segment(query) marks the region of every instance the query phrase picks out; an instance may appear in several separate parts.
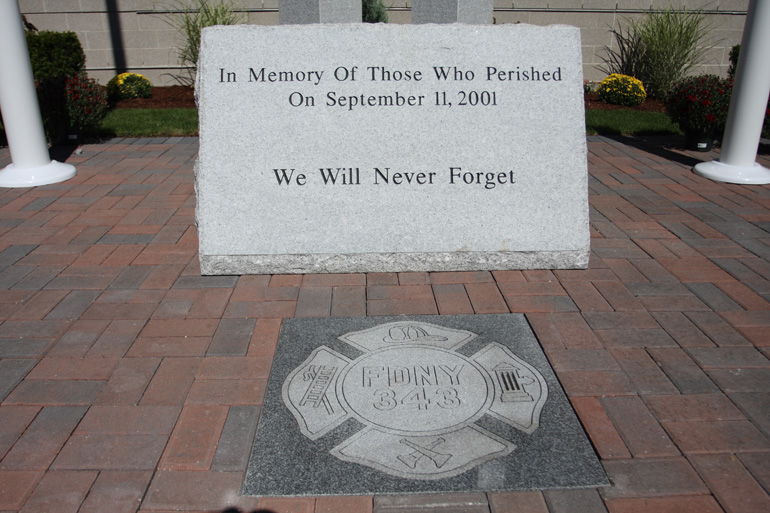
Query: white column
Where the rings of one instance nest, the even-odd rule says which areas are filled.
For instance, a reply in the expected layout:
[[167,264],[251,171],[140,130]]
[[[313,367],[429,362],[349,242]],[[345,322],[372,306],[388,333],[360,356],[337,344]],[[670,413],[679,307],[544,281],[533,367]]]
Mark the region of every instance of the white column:
[[494,0],[412,0],[412,24],[436,23],[443,24],[457,22],[471,24],[493,24],[493,8]]
[[279,19],[281,25],[294,24],[335,23],[362,23],[362,0],[279,0]]
[[759,145],[764,117],[770,91],[770,66],[767,59],[770,52],[770,0],[751,0],[742,38],[741,48],[720,158],[714,161],[697,164],[694,169],[695,173],[716,181],[741,184],[770,184],[770,170],[755,162]]
[[66,180],[75,176],[76,171],[74,166],[57,162],[50,159],[42,124],[42,120],[36,94],[33,76],[20,13],[16,0],[0,0],[0,82],[0,108],[11,155],[12,163],[0,171],[0,187],[27,187],[55,183]]

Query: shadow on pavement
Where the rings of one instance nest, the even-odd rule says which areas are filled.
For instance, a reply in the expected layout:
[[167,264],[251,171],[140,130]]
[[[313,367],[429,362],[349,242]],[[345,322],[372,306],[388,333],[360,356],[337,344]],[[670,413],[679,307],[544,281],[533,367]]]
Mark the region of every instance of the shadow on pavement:
[[58,144],[52,145],[49,149],[49,153],[52,160],[55,160],[59,162],[65,162],[76,150],[78,146],[77,144]]

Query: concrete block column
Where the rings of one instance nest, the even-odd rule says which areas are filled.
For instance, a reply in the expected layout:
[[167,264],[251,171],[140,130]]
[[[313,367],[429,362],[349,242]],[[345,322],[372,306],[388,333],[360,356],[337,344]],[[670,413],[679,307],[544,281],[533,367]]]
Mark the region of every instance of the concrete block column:
[[294,24],[333,23],[362,23],[362,5],[361,0],[279,0],[279,19],[281,25]]
[[412,0],[412,24],[447,23],[493,24],[493,8],[494,0]]
[[61,182],[75,176],[76,171],[74,166],[50,160],[44,133],[41,114],[36,95],[33,75],[18,5],[15,0],[1,0],[0,5],[0,84],[0,107],[9,147],[12,163],[0,171],[0,187],[27,187]]

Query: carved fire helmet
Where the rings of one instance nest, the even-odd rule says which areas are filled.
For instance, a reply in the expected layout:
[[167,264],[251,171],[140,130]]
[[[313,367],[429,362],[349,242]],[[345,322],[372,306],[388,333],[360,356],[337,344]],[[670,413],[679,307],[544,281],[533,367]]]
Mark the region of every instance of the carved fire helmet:
[[434,335],[430,335],[423,327],[409,324],[404,324],[402,325],[395,325],[390,328],[387,336],[383,338],[383,341],[387,343],[415,343],[433,341],[447,341],[446,337]]

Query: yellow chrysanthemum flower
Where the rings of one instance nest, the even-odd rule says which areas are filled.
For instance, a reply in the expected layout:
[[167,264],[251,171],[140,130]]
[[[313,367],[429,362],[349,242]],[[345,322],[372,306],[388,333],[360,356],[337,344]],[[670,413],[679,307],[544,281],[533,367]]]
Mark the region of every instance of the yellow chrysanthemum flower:
[[646,98],[646,94],[643,84],[637,79],[630,76],[619,74],[611,74],[602,81],[597,89],[597,93],[600,99],[608,103],[612,104],[628,106],[635,106],[643,103]]

